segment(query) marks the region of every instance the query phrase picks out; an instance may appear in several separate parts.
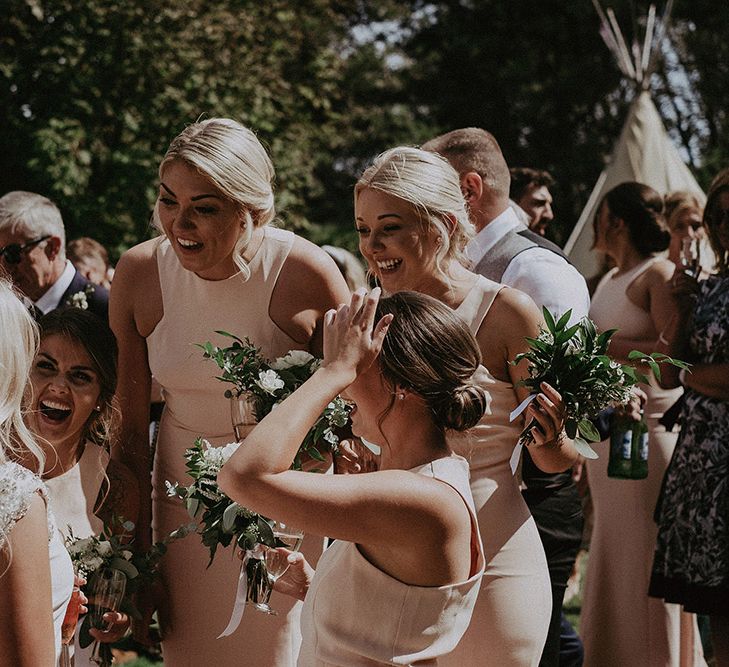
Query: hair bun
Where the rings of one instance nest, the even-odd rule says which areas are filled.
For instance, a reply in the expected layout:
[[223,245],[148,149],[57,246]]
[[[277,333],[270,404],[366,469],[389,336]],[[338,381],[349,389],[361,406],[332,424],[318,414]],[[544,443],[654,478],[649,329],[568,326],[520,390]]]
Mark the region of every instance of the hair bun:
[[439,422],[446,428],[458,431],[464,431],[470,429],[480,421],[488,406],[488,399],[486,391],[477,385],[469,382],[457,387],[449,393],[442,396],[435,402],[434,409]]

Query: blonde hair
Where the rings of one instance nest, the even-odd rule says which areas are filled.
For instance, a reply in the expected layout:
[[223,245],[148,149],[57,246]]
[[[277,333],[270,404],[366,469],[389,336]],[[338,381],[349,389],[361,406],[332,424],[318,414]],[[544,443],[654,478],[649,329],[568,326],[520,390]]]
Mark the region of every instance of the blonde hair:
[[[254,227],[265,226],[275,218],[275,210],[273,188],[275,173],[272,162],[255,134],[233,119],[213,118],[189,125],[172,141],[159,167],[160,177],[166,165],[175,160],[181,160],[193,167],[210,181],[237,206],[245,224],[234,250],[233,260],[246,281],[250,276],[250,270],[242,255],[251,238]],[[161,229],[157,205],[152,216],[154,224]]]
[[436,231],[440,240],[435,259],[438,270],[445,274],[443,263],[454,259],[467,266],[468,261],[465,255],[465,246],[474,234],[462,192],[458,174],[446,159],[437,154],[412,147],[396,147],[379,155],[370,167],[365,170],[355,186],[355,204],[360,193],[366,189],[373,189],[398,198],[412,205],[418,214],[424,231],[430,227]]
[[664,215],[669,229],[672,233],[676,223],[680,216],[687,211],[695,211],[702,217],[703,210],[700,202],[694,193],[686,191],[674,191],[666,195],[664,199]]

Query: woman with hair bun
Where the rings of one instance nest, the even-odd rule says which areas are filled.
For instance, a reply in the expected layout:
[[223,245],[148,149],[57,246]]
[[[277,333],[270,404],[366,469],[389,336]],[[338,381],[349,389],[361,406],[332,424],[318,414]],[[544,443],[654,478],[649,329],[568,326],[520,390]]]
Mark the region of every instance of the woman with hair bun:
[[[478,343],[483,358],[474,380],[490,395],[490,408],[468,433],[449,433],[449,446],[469,461],[473,494],[486,557],[486,568],[470,627],[454,651],[440,659],[439,665],[538,665],[547,636],[552,606],[552,594],[544,550],[536,526],[520,492],[519,484],[509,464],[524,423],[521,418],[510,422],[509,415],[529,393],[519,382],[527,373],[526,364],[510,364],[516,355],[529,349],[525,337],[535,337],[544,321],[534,302],[525,294],[475,274],[465,268],[464,247],[473,233],[457,172],[439,155],[411,147],[397,147],[383,153],[366,169],[355,187],[355,216],[361,254],[386,293],[393,294],[412,289],[438,299],[465,320]],[[535,440],[529,451],[536,464],[547,472],[565,471],[577,457],[573,446],[563,432],[562,402],[559,394],[547,385],[525,413],[528,420],[536,419],[542,430],[532,429]]]
[[[653,517],[662,479],[676,443],[676,436],[659,423],[664,411],[677,401],[681,390],[663,390],[652,377],[649,385],[640,385],[648,397],[644,407],[649,439],[647,478],[627,480],[607,477],[609,442],[602,442],[600,459],[587,461],[588,478],[595,514],[582,610],[581,632],[585,649],[585,663],[593,666],[621,664],[660,665],[703,665],[698,633],[694,634],[695,618],[682,614],[680,608],[648,597],[650,569],[657,532]],[[655,351],[664,339],[663,330],[677,309],[669,285],[675,268],[672,262],[657,255],[669,246],[670,236],[664,219],[662,197],[649,186],[635,182],[626,182],[610,190],[602,201],[595,219],[595,249],[607,254],[616,264],[601,280],[592,298],[590,316],[600,330],[619,329],[610,342],[610,355],[627,364],[629,352],[636,349],[646,352]]]
[[[469,482],[469,464],[450,450],[446,433],[470,428],[479,421],[487,406],[487,394],[470,379],[480,364],[479,347],[467,327],[449,308],[426,296],[408,291],[378,301],[379,287],[368,294],[358,289],[349,303],[327,313],[323,365],[313,376],[256,426],[218,475],[221,488],[234,500],[261,513],[336,539],[322,556],[314,575],[297,553],[288,555],[293,567],[284,575],[286,590],[304,600],[301,652],[297,663],[303,667],[334,665],[431,665],[454,648],[468,626],[484,567],[484,557]],[[354,475],[317,476],[288,469],[299,444],[322,410],[340,392],[353,403],[352,432],[383,447],[379,471]]]
[[[150,545],[152,518],[156,537],[163,536],[190,520],[182,503],[167,496],[165,482],[187,480],[184,452],[201,435],[215,445],[233,441],[229,404],[214,371],[194,344],[209,340],[217,329],[250,338],[269,359],[301,348],[321,357],[322,322],[325,311],[347,300],[350,294],[334,262],[318,247],[270,224],[275,218],[272,163],[254,133],[234,120],[214,118],[189,125],[171,144],[159,168],[159,193],[152,217],[163,235],[130,249],[119,261],[113,284],[109,318],[119,344],[119,397],[122,414],[121,448],[115,454],[133,468],[140,485],[142,504],[136,544],[145,549]],[[285,666],[294,665],[299,644],[298,605],[281,605],[281,615],[246,614],[239,629],[231,636],[215,639],[225,628],[233,606],[239,563],[218,557],[208,569],[209,552],[197,539],[172,543],[162,565],[162,581],[168,604],[160,616],[165,664],[173,666],[207,663],[218,666],[248,664]],[[151,373],[162,387],[166,405],[161,420],[150,489],[149,402]],[[314,561],[322,548],[322,539],[307,535],[303,547]],[[160,604],[166,597],[158,590]],[[151,600],[144,609],[151,614]]]

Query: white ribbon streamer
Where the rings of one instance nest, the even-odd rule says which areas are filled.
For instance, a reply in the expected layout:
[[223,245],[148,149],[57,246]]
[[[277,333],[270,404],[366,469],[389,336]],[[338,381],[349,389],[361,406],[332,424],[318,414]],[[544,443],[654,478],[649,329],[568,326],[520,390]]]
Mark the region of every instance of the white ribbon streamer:
[[245,560],[241,565],[234,605],[230,619],[226,628],[217,638],[219,639],[230,635],[238,628],[242,618],[243,613],[245,609],[247,594],[247,570]]
[[536,397],[537,393],[533,393],[528,396],[510,413],[509,417],[509,421],[512,422],[523,412]]
[[[512,422],[519,417],[536,397],[537,393],[532,393],[523,400],[509,415],[509,421]],[[523,445],[520,439],[517,443],[510,458],[510,466],[512,475],[515,475],[520,461]]]

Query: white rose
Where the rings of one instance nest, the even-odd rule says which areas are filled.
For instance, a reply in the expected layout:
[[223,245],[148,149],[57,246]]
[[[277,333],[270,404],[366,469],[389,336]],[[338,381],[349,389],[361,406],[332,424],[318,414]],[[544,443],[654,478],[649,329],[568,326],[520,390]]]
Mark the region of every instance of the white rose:
[[284,388],[284,383],[283,381],[275,370],[269,370],[265,371],[260,371],[258,380],[255,381],[257,385],[266,392],[272,395],[278,390]]
[[301,350],[291,350],[285,355],[276,359],[275,361],[271,363],[271,367],[276,370],[280,370],[296,366],[303,366],[311,362],[314,358],[312,355],[305,351]]
[[88,572],[93,572],[100,568],[103,564],[104,560],[99,556],[90,558],[84,560],[84,569]]
[[123,550],[122,552],[122,556],[125,560],[130,561],[131,561],[133,554],[132,552],[127,550]]
[[98,543],[96,550],[98,555],[104,557],[109,555],[112,553],[112,549],[111,544],[107,541],[102,541]]

